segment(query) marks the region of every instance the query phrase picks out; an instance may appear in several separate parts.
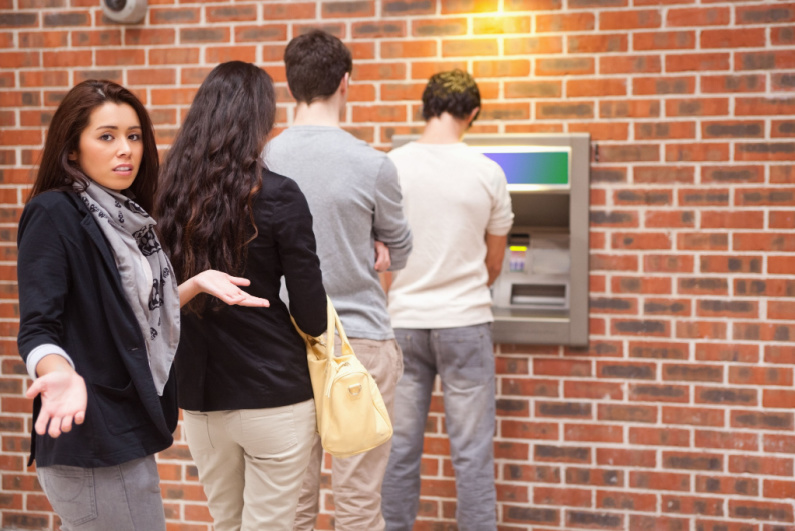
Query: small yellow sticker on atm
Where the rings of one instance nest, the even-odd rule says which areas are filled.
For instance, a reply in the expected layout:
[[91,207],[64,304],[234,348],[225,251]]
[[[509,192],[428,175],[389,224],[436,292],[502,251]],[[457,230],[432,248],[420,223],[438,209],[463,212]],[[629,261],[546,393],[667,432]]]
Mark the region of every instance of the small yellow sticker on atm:
[[509,247],[509,250],[512,251],[526,252],[527,251],[527,247],[525,246],[521,246],[513,245]]

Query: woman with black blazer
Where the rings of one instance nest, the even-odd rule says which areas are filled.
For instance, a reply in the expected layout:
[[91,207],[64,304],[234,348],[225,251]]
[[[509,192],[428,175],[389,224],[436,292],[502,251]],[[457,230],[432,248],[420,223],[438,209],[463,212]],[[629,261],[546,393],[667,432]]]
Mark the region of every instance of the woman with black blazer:
[[[189,448],[205,491],[216,531],[291,531],[301,483],[316,431],[315,411],[305,344],[290,322],[291,313],[301,330],[317,336],[326,330],[326,299],[308,204],[295,181],[267,170],[259,157],[273,125],[275,110],[274,88],[268,74],[253,64],[233,61],[216,66],[200,86],[183,125],[164,161],[156,208],[163,243],[179,275],[189,276],[208,267],[251,279],[250,293],[271,301],[270,309],[220,307],[198,297],[182,311],[184,337],[179,346],[176,363],[180,407],[184,409],[183,424]],[[289,310],[279,297],[282,276],[289,296]]]
[[205,271],[178,286],[171,266],[154,231],[155,222],[149,217],[157,184],[158,158],[151,122],[143,105],[131,92],[112,82],[90,80],[77,85],[66,95],[52,119],[35,183],[18,228],[18,278],[20,309],[19,351],[34,381],[26,395],[34,400],[31,463],[35,460],[41,486],[62,521],[62,530],[123,531],[153,531],[166,529],[154,454],[170,446],[178,417],[172,362],[179,337],[179,307],[201,292],[212,294],[231,304],[266,306],[268,301],[244,294],[238,286],[248,282],[216,271]]

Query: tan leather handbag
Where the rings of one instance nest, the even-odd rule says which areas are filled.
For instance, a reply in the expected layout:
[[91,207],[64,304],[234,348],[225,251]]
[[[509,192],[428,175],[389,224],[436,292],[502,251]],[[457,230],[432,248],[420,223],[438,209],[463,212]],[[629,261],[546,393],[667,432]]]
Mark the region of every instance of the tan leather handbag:
[[[314,337],[303,333],[293,319],[294,326],[306,343],[309,370],[313,388],[317,419],[317,427],[323,448],[334,457],[346,457],[367,451],[380,445],[389,440],[392,434],[392,426],[383,400],[374,379],[356,357],[331,301],[327,297],[328,327],[324,336]],[[335,328],[339,335],[341,344],[341,356],[335,356]]]

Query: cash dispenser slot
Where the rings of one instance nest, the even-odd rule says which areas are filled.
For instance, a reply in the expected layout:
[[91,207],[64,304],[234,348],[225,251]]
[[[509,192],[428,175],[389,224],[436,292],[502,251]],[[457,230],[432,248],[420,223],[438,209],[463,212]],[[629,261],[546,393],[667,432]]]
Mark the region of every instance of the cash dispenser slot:
[[513,284],[511,287],[510,302],[511,306],[524,306],[536,308],[553,308],[562,309],[567,307],[567,286],[564,284]]

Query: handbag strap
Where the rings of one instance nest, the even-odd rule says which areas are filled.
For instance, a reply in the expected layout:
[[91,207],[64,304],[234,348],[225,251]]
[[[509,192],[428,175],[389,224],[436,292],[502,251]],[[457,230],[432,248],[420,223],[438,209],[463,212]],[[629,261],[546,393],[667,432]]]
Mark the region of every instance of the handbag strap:
[[353,349],[345,332],[341,321],[329,297],[327,295],[327,317],[328,321],[327,326],[327,346],[326,351],[328,360],[335,358],[335,328],[340,337],[342,348],[342,355],[355,355]]

